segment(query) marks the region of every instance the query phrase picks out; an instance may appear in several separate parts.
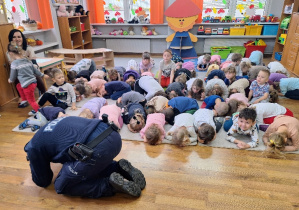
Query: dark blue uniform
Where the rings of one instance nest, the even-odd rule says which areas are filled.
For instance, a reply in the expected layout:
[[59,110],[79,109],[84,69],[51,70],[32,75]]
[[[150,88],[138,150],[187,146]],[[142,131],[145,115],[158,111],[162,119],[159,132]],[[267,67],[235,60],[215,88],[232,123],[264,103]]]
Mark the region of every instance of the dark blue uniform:
[[107,98],[111,98],[112,100],[116,100],[120,97],[125,93],[131,91],[131,89],[130,85],[125,82],[121,81],[112,81],[105,84],[105,89],[107,93],[108,94],[103,97]]
[[118,163],[112,160],[120,153],[122,143],[119,133],[114,131],[93,149],[94,151],[91,159],[85,162],[77,161],[68,155],[68,151],[69,147],[73,146],[76,142],[86,144],[91,141],[106,129],[108,125],[100,120],[92,119],[93,120],[77,117],[63,117],[55,120],[42,127],[26,145],[25,150],[30,161],[30,166],[32,174],[32,179],[34,183],[41,187],[46,187],[52,183],[53,173],[50,167],[50,162],[58,163],[62,163],[63,165],[55,181],[55,189],[58,194],[65,194],[75,196],[80,196],[94,198],[105,196],[111,196],[114,194],[112,186],[109,183],[109,175],[114,172],[119,172]]

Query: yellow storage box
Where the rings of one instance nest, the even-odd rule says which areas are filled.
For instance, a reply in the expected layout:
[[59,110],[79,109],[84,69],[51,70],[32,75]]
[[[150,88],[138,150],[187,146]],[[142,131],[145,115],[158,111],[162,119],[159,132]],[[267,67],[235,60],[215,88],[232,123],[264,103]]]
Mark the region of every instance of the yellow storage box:
[[230,35],[235,36],[241,36],[245,34],[245,27],[240,27],[240,25],[236,25],[235,27],[231,27],[230,30]]
[[245,35],[261,35],[262,30],[263,26],[264,25],[253,25],[255,26],[250,25],[246,25],[245,28],[246,28],[246,32]]

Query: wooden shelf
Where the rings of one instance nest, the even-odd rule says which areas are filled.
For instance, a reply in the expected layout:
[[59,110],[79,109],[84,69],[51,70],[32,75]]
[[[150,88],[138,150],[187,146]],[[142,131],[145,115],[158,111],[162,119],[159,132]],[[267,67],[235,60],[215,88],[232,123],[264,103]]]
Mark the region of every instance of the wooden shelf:
[[73,49],[76,49],[82,47],[82,45],[75,45],[74,44]]
[[[62,38],[62,44],[63,48],[68,49],[83,49],[83,47],[86,49],[92,49],[92,45],[91,41],[89,41],[83,44],[83,40],[92,40],[91,37],[90,28],[90,24],[88,16],[74,16],[70,17],[57,17],[60,31],[60,34]],[[70,33],[69,29],[72,25],[73,26],[77,28],[77,31],[71,32]],[[86,29],[86,30],[81,31],[81,23],[83,23]]]

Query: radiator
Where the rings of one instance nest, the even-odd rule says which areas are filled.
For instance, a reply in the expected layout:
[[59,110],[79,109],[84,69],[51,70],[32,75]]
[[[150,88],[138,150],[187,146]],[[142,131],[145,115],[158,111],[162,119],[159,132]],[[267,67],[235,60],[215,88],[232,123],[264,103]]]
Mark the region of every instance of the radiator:
[[106,39],[106,45],[108,49],[111,49],[115,52],[125,52],[142,53],[145,51],[151,52],[150,51],[150,39]]

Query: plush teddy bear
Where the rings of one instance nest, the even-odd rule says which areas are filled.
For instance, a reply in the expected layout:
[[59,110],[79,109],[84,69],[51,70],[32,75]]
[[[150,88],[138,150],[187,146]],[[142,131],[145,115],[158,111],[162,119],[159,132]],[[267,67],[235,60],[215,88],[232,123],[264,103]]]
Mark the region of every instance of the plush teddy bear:
[[67,12],[68,10],[69,15],[67,16],[71,16],[69,17],[74,16],[74,6],[69,6]]
[[64,5],[60,5],[57,11],[57,16],[60,17],[65,17],[69,16],[69,14],[66,9],[66,6]]
[[135,35],[135,34],[134,30],[132,26],[131,25],[128,29],[128,35]]
[[84,12],[86,11],[84,10],[82,5],[78,5],[76,8],[75,13],[76,16],[85,15],[87,15],[88,17],[89,11]]

